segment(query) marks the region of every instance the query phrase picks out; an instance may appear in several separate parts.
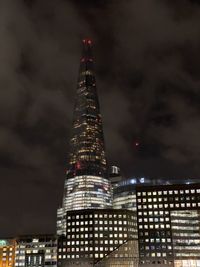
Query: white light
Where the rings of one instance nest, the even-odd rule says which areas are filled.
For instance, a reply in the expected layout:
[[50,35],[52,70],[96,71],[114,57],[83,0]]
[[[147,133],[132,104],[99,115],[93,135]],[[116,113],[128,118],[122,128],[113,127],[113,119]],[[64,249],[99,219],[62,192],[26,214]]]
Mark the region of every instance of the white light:
[[144,183],[145,182],[145,178],[140,178],[140,183]]

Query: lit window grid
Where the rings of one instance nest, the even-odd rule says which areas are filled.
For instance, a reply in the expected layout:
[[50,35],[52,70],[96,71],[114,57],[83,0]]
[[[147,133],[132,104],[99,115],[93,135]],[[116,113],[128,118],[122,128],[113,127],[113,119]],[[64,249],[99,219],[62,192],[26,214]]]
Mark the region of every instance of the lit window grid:
[[2,241],[0,245],[0,267],[10,266],[14,266],[15,254],[15,240],[7,239],[5,240],[0,240]]
[[66,212],[70,210],[93,209],[102,209],[111,208],[112,206],[111,186],[109,181],[103,177],[84,175],[86,176],[79,176],[65,180],[65,188],[62,208],[58,209],[57,214],[57,235],[66,234],[66,221],[65,216]]
[[65,187],[64,207],[65,211],[72,210],[92,208],[101,208],[99,209],[108,208],[112,206],[111,200],[110,185],[110,184],[108,180],[101,177],[93,176],[79,176],[66,180]]
[[176,259],[189,259],[193,258],[200,259],[200,211],[196,210],[181,210],[177,211],[172,211],[171,214],[172,233],[173,243],[174,254]]
[[[169,241],[169,243],[172,243],[170,213],[171,210],[179,208],[183,210],[188,207],[195,208],[200,207],[200,196],[199,198],[200,188],[187,188],[163,190],[155,190],[155,187],[154,190],[138,191],[137,194],[138,220],[138,225],[140,248],[140,258],[146,258],[140,262],[146,263],[149,262],[160,262],[160,260],[155,261],[161,257],[166,257],[166,264],[171,264],[172,252],[172,244],[163,246],[160,243],[157,248],[152,242],[158,242],[163,241],[159,238],[151,239],[148,238],[153,230],[160,234],[166,233],[166,229],[169,236],[163,239],[164,242]],[[198,255],[193,252],[191,256]],[[161,252],[156,250],[161,248]],[[152,250],[156,248],[155,252]]]
[[67,233],[64,247],[58,249],[58,259],[71,259],[75,258],[86,257],[97,258],[102,257],[100,255],[106,256],[108,254],[119,246],[120,246],[130,238],[136,240],[135,231],[134,220],[133,222],[134,217],[133,213],[129,214],[124,213],[122,214],[112,211],[107,212],[103,211],[98,213],[80,214],[74,215],[70,213],[67,213]]
[[[69,169],[67,173],[67,178],[73,177],[80,173],[89,175],[89,174],[105,176],[107,167],[106,164],[104,142],[101,116],[99,108],[98,95],[97,97],[95,78],[93,70],[93,65],[85,65],[85,62],[81,62],[78,85],[77,93],[76,104],[74,112],[74,117],[72,137],[70,142]],[[76,168],[76,163],[80,163],[80,168]]]
[[34,262],[34,264],[38,264],[38,266],[48,266],[57,267],[57,239],[55,238],[51,238],[41,237],[39,238],[25,238],[17,240],[16,251],[15,262],[15,266],[32,266]]
[[175,260],[174,263],[174,267],[200,267],[200,260],[196,259],[198,260],[194,259],[183,259],[181,260]]
[[130,194],[125,196],[121,196],[119,193],[117,196],[117,194],[113,196],[113,208],[116,209],[125,209],[135,211],[137,210],[136,205],[136,194]]

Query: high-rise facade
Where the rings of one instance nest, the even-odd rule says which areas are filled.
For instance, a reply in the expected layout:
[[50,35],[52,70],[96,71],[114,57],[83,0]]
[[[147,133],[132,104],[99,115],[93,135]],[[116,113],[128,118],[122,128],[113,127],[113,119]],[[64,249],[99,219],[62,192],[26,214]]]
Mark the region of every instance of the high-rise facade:
[[[123,267],[136,267],[138,259],[138,249],[136,235],[136,227],[133,212],[128,210],[100,209],[89,209],[87,210],[76,210],[67,212],[67,229],[66,236],[61,236],[58,241],[58,266],[64,267],[73,266],[95,266],[108,267],[115,266],[114,263],[117,257],[125,260]],[[115,254],[114,256],[115,260],[114,262],[113,255],[114,250]]]
[[76,100],[74,112],[72,135],[70,142],[70,150],[67,174],[67,179],[79,176],[87,175],[105,177],[107,176],[107,165],[106,161],[104,141],[102,125],[102,120],[99,107],[99,103],[96,88],[96,82],[94,72],[94,62],[92,54],[92,44],[90,39],[83,39],[83,47],[82,56],[80,62],[80,67],[78,81]]
[[136,187],[138,233],[139,245],[140,265],[145,267],[148,266],[196,267],[200,267],[200,188],[200,184],[179,184],[175,185],[140,186]]
[[162,179],[152,180],[145,178],[134,178],[118,183],[113,189],[113,208],[118,209],[127,209],[135,212],[135,220],[137,221],[139,254],[139,266],[144,267],[148,266],[151,267],[169,266],[176,267],[200,267],[200,185],[198,179],[184,179],[180,180],[168,179]]
[[[57,233],[59,237],[58,246],[58,266],[67,267],[75,265],[80,266],[99,266],[109,267],[114,266],[117,257],[123,258],[123,267],[136,267],[138,262],[138,250],[136,233],[137,229],[135,215],[132,211],[112,209],[112,196],[111,183],[109,179],[108,171],[105,153],[105,149],[101,116],[100,112],[95,80],[92,51],[92,42],[88,39],[83,39],[83,50],[80,62],[80,67],[74,113],[72,132],[70,143],[69,156],[66,175],[64,191],[63,203],[57,214]],[[117,173],[119,177],[119,170],[115,166]]]
[[58,209],[57,232],[60,235],[66,233],[66,212],[70,210],[91,209],[100,209],[109,208],[112,206],[111,193],[111,186],[108,179],[104,140],[102,122],[97,93],[95,76],[94,71],[94,61],[92,53],[92,43],[90,39],[84,39],[82,46],[82,55],[80,61],[80,66],[77,89],[72,130],[67,168],[62,207]]

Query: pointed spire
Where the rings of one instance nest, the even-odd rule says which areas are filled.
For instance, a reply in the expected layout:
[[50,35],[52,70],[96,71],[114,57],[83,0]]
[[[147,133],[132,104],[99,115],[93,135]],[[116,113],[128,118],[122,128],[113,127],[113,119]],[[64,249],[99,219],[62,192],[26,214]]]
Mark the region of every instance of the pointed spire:
[[94,72],[92,49],[92,41],[89,39],[83,39],[82,55],[80,61],[79,77],[78,80],[75,106],[71,140],[70,141],[70,146],[68,163],[64,191],[63,204],[61,209],[58,210],[57,233],[66,235],[66,213],[68,210],[87,209],[99,209],[110,208],[112,207],[111,186],[110,182],[107,178],[107,166],[105,152],[103,132],[102,121],[100,112]]
[[82,42],[83,46],[83,50],[82,55],[85,56],[91,56],[92,58],[92,53],[91,55],[92,49],[91,50],[92,46],[92,42],[91,39],[87,38],[85,39],[83,39]]
[[83,39],[82,44],[82,53],[81,62],[86,64],[84,65],[87,66],[87,63],[91,61],[92,59],[93,61],[92,52],[92,41],[89,39]]
[[82,40],[82,55],[80,61],[79,77],[78,82],[79,82],[79,86],[83,86],[82,85],[83,82],[87,87],[90,86],[96,86],[95,82],[94,69],[94,61],[92,53],[92,40],[87,38]]
[[76,102],[75,106],[72,136],[70,144],[70,150],[69,163],[67,175],[69,177],[80,175],[93,175],[105,177],[107,176],[107,167],[105,153],[104,141],[102,123],[96,87],[96,83],[94,71],[94,62],[92,54],[92,41],[88,38],[83,40],[82,57],[81,55],[79,74],[77,90]]

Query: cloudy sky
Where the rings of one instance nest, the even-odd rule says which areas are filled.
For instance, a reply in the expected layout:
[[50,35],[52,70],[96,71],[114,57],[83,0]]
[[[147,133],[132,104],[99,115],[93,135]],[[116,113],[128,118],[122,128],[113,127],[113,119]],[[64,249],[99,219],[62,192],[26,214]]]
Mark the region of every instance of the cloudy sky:
[[[0,222],[0,236],[10,236],[31,233],[51,233],[55,231],[56,209],[61,201],[72,117],[81,48],[81,38],[90,36],[94,41],[94,53],[96,61],[96,76],[104,127],[107,155],[110,164],[118,165],[125,177],[141,176],[158,177],[173,177],[177,178],[192,177],[198,178],[200,171],[200,101],[200,35],[199,31],[200,21],[200,8],[199,1],[179,0],[66,0],[1,0],[0,7],[0,160],[1,185],[0,190],[1,211]],[[140,146],[136,147],[134,142],[139,142]]]

